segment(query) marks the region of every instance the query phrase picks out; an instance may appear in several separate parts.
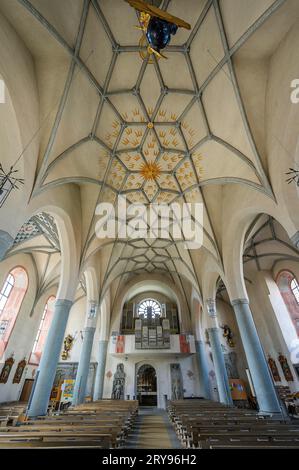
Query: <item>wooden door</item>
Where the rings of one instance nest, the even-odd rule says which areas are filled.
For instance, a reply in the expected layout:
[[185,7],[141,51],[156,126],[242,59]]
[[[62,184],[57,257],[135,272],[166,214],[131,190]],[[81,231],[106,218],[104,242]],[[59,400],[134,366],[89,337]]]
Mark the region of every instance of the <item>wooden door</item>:
[[26,402],[28,403],[31,392],[34,380],[35,379],[26,379],[24,383],[24,384],[21,395],[19,401]]

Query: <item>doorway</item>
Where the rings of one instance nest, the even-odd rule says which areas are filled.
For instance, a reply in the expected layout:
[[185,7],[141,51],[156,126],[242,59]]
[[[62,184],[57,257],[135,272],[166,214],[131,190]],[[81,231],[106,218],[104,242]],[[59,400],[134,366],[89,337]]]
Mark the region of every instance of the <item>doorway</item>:
[[30,397],[31,392],[34,380],[35,379],[26,379],[24,383],[24,384],[19,401],[24,402],[28,402]]
[[157,406],[157,381],[156,370],[151,365],[145,364],[140,367],[137,372],[137,395],[140,406]]

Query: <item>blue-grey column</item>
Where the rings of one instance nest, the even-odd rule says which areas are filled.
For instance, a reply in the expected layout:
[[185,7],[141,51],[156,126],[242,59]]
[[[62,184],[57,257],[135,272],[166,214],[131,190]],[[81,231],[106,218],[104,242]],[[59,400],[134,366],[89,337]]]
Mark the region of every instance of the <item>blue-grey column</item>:
[[199,381],[200,385],[204,398],[209,399],[211,399],[210,385],[209,383],[208,368],[206,358],[206,354],[204,342],[203,340],[196,340],[195,343],[197,355],[198,368],[199,374]]
[[74,389],[73,400],[72,399],[73,405],[77,405],[83,403],[84,401],[89,370],[90,361],[95,331],[95,327],[86,327],[83,331],[83,340],[81,353],[79,362],[78,367]]
[[103,396],[104,377],[105,371],[106,359],[107,353],[108,341],[106,340],[100,340],[99,342],[98,357],[98,364],[97,368],[95,381],[94,396],[94,400],[101,400]]
[[27,413],[30,417],[45,415],[47,411],[50,396],[58,363],[70,310],[73,302],[69,300],[57,300],[55,304],[55,310],[53,318],[42,355],[39,368],[37,373],[36,382],[34,385],[34,391],[30,400]]
[[252,379],[259,406],[261,413],[265,412],[272,413],[281,413],[281,410],[275,389],[266,360],[258,335],[251,311],[247,299],[236,299],[231,302],[235,312],[236,318],[242,341]]
[[219,336],[219,327],[208,328],[209,337],[212,353],[215,371],[218,388],[220,401],[225,404],[229,405],[233,405],[229,383],[223,353]]
[[4,259],[7,252],[11,247],[12,246],[14,241],[10,234],[4,231],[0,230],[0,261],[2,261]]
[[297,231],[291,238],[291,240],[294,245],[298,250],[299,248],[299,231]]

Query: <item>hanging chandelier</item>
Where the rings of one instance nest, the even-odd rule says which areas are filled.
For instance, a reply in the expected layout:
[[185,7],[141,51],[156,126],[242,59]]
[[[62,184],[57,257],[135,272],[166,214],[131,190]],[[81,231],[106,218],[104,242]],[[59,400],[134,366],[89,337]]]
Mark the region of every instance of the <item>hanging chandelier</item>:
[[190,30],[192,26],[183,20],[172,15],[167,12],[145,2],[141,0],[125,0],[134,8],[140,12],[140,27],[136,27],[144,32],[148,41],[148,51],[150,54],[154,54],[159,58],[166,58],[161,52],[170,42],[172,36],[176,34],[179,27],[181,27]]

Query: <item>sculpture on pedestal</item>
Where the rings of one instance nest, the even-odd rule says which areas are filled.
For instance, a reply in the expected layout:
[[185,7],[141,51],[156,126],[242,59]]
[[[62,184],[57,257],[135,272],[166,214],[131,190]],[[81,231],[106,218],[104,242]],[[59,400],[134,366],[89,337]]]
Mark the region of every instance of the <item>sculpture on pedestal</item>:
[[179,400],[184,398],[183,382],[180,364],[172,364],[170,365],[171,369],[171,375],[172,395],[172,400]]
[[124,365],[121,363],[117,365],[117,369],[114,375],[113,385],[111,398],[117,400],[123,400],[124,398],[125,378],[126,375],[124,371]]
[[234,352],[230,352],[228,353],[224,353],[225,367],[226,365],[227,374],[229,379],[237,379],[239,378],[239,374],[237,366],[237,354]]

